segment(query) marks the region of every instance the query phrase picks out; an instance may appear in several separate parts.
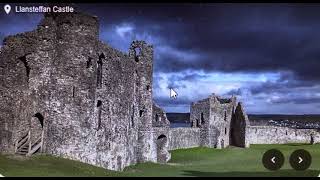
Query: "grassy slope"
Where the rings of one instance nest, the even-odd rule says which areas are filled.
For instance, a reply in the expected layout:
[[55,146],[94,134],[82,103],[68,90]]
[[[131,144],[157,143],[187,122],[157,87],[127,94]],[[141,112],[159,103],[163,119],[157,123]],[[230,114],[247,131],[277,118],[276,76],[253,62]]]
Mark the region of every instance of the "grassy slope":
[[[172,160],[166,165],[147,163],[140,164],[126,168],[124,172],[117,172],[106,170],[82,163],[50,156],[35,156],[31,158],[22,160],[15,157],[0,155],[0,173],[5,176],[318,176],[320,171],[320,144],[314,145],[298,145],[292,144],[290,145],[251,145],[250,149],[233,148],[229,148],[221,150],[217,149],[201,148],[196,148],[180,150],[176,150],[172,152]],[[273,172],[266,170],[261,163],[261,159],[264,152],[272,148],[276,148],[282,151],[286,157],[284,166],[279,171]],[[311,167],[306,171],[302,172],[294,171],[290,166],[288,160],[291,153],[297,149],[306,149],[311,153],[313,160]]]

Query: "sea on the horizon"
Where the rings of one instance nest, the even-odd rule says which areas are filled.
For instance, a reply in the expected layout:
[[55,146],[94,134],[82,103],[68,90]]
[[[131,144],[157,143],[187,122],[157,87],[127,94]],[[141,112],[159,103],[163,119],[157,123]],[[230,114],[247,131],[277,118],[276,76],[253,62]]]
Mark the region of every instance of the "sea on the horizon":
[[190,123],[178,122],[171,122],[170,125],[171,128],[186,127],[191,127],[191,124]]

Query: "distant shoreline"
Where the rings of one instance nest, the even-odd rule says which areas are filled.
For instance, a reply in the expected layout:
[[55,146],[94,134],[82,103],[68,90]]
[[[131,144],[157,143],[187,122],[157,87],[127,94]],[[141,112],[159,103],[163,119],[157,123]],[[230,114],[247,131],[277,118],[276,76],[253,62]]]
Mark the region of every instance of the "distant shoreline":
[[[319,122],[320,120],[320,114],[248,114],[248,117],[250,121],[270,120],[288,120],[305,121],[310,122],[315,121]],[[168,118],[170,122],[185,122],[189,121],[190,117],[190,113],[166,113]]]

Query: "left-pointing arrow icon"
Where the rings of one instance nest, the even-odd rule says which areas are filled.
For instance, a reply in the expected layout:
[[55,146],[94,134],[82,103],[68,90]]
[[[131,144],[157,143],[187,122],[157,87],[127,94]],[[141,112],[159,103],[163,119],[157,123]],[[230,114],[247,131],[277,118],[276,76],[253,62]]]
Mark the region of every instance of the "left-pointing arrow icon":
[[275,164],[276,162],[275,161],[276,157],[272,157],[274,158],[271,158],[271,162]]

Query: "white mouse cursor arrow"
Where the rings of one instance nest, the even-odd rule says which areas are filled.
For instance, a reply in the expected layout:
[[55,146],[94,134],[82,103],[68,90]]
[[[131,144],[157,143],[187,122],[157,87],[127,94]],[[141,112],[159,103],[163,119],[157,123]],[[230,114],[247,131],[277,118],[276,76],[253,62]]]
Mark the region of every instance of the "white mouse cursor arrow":
[[177,95],[176,91],[174,91],[171,87],[170,89],[170,98],[176,99],[178,94]]

